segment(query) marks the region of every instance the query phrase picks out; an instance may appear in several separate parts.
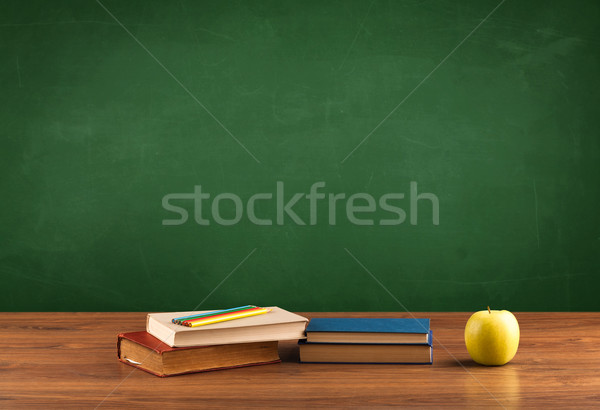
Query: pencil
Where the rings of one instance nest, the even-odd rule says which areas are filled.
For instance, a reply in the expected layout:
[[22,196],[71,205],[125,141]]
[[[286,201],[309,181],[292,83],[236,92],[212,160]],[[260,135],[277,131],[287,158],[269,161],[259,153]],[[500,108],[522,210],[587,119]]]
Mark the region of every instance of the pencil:
[[208,318],[190,323],[186,326],[192,327],[196,327],[216,323],[237,319],[253,316],[270,312],[272,309],[262,308],[254,309],[244,312],[235,312],[229,315],[224,317]]
[[197,313],[190,315],[172,319],[182,321],[193,318],[197,317],[210,316],[210,315],[233,311],[255,307],[254,305],[244,305],[246,306],[234,307],[236,308],[222,309],[201,313]]
[[231,312],[243,310],[256,307],[257,306],[251,305],[247,305],[239,307],[233,308],[228,309],[218,310],[202,313],[195,314],[187,316],[180,317],[172,319],[173,323],[179,324],[184,321],[199,318],[211,316],[228,312]]
[[213,315],[202,317],[196,318],[180,321],[180,324],[186,325],[194,322],[199,321],[216,318],[227,317],[234,314],[239,314],[259,309],[263,309],[262,308],[254,306],[246,309],[243,309],[230,312],[218,313]]

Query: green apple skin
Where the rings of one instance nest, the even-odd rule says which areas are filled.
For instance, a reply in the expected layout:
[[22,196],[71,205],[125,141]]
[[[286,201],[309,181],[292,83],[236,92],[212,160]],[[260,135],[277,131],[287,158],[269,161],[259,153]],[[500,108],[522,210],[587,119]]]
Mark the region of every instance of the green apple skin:
[[469,319],[465,328],[465,341],[468,352],[474,361],[482,365],[495,366],[503,365],[512,360],[516,353],[518,348],[520,336],[520,331],[517,319],[511,312],[504,310],[486,310],[474,313]]

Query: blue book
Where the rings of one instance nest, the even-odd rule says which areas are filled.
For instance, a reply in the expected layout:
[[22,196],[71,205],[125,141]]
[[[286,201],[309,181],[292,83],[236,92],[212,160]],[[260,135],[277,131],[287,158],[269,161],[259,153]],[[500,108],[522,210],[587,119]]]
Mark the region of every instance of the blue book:
[[427,343],[419,343],[415,344],[405,343],[312,343],[302,340],[299,341],[299,346],[300,362],[305,363],[339,363],[402,364],[433,364],[432,332],[430,330],[427,335]]
[[307,342],[312,343],[363,343],[402,344],[430,344],[430,319],[396,318],[312,318],[306,328]]

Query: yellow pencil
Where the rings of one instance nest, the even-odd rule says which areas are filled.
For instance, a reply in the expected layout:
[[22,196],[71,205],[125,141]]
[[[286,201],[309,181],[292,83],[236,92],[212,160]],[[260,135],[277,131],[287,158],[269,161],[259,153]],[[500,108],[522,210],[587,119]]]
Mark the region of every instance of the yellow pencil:
[[253,310],[245,312],[233,313],[224,317],[219,317],[209,318],[191,323],[189,327],[196,327],[204,325],[212,324],[226,321],[248,317],[261,314],[267,313],[271,311],[271,309],[265,308],[260,308],[262,309]]

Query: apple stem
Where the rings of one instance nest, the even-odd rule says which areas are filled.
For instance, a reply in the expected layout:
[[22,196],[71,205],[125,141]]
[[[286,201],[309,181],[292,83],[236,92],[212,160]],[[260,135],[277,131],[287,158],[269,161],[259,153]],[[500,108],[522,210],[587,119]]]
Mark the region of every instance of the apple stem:
[[491,311],[489,306],[487,306],[487,308],[490,315],[491,313]]

